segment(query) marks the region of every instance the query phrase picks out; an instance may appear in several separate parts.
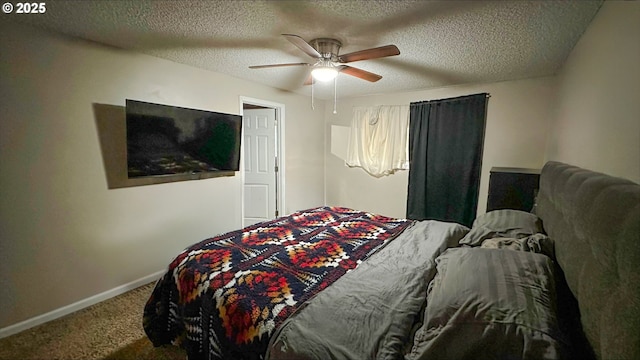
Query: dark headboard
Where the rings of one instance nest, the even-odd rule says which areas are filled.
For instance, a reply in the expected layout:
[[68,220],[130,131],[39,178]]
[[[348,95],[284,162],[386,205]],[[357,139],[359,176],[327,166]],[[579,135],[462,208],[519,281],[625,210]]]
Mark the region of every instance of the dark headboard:
[[582,329],[597,359],[640,359],[640,185],[624,179],[618,178],[557,162],[548,162],[541,172],[536,214],[542,219],[546,233],[555,241],[557,261],[563,272],[569,289],[577,301],[581,319]]

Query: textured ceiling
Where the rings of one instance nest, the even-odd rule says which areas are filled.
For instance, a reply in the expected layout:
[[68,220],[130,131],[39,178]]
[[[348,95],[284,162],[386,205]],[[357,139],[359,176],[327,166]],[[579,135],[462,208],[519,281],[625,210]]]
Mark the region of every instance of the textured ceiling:
[[[252,65],[314,61],[283,37],[283,33],[297,34],[308,41],[320,37],[331,37],[343,42],[341,54],[395,43],[402,54],[393,57],[354,62],[349,65],[382,75],[380,82],[372,83],[343,74],[338,77],[338,96],[343,97],[433,88],[467,83],[490,82],[553,75],[559,69],[601,5],[603,1],[412,1],[400,0],[378,1],[189,1],[185,0],[153,1],[46,1],[46,14],[11,16],[9,20],[36,25],[70,35],[126,49],[130,49],[170,60],[307,95],[311,94],[310,86],[303,86],[309,67],[286,67],[262,69],[248,69]],[[333,97],[333,84],[316,84],[315,97],[329,99]]]

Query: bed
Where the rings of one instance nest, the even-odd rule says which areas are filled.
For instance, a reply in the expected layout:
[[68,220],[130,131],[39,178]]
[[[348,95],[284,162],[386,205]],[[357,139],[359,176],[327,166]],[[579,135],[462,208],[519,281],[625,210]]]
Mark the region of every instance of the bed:
[[542,359],[587,358],[607,359],[640,358],[640,282],[638,270],[640,258],[640,185],[557,162],[548,162],[542,170],[538,198],[533,213],[502,209],[478,216],[470,229],[460,224],[430,220],[418,221],[392,218],[341,207],[317,207],[204,240],[182,251],[171,263],[144,307],[143,326],[153,345],[175,344],[185,348],[189,359],[432,359],[519,358]]

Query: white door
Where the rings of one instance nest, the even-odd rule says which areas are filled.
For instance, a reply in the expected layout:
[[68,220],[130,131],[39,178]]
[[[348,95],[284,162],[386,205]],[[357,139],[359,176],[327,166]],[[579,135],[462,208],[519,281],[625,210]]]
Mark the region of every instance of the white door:
[[248,226],[263,221],[272,219],[277,216],[276,209],[277,184],[276,179],[277,174],[276,161],[276,128],[275,109],[243,109],[244,139],[243,138],[244,153],[244,213],[243,226]]

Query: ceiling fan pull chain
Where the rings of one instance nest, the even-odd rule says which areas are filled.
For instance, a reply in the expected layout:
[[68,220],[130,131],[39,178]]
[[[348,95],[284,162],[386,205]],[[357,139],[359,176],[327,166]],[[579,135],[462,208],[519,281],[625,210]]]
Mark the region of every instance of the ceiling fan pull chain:
[[312,94],[311,99],[312,110],[315,110],[314,103],[314,81],[312,81],[311,84],[311,90]]
[[334,105],[333,114],[337,114],[337,75],[334,79]]

